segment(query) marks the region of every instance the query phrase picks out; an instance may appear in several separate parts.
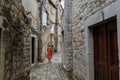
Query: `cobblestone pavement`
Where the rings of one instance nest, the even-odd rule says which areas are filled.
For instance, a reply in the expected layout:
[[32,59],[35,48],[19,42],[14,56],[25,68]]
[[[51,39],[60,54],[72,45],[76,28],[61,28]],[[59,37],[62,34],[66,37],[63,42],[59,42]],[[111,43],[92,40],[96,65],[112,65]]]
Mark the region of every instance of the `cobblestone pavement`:
[[34,67],[32,68],[30,76],[31,76],[31,80],[67,80],[65,79],[64,79],[61,72],[59,68],[59,65],[61,61],[61,54],[56,54],[58,55],[54,55],[52,59],[52,63],[50,63],[52,64],[48,63],[47,58],[44,63],[39,63]]

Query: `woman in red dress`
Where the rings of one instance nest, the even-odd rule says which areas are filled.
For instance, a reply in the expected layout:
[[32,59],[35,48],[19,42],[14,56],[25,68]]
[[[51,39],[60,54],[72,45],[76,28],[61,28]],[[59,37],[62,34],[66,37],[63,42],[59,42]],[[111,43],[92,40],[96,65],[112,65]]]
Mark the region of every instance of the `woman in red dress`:
[[49,61],[49,63],[51,63],[52,53],[51,54],[52,50],[50,46],[48,46],[47,50],[48,54],[47,52],[47,57]]

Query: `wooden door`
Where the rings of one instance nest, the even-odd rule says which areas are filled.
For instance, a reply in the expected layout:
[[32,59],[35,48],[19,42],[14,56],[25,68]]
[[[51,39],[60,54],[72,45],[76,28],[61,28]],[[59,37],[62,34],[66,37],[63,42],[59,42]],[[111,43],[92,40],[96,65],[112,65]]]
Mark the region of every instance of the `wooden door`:
[[107,54],[105,53],[107,53],[106,38],[106,29],[105,25],[99,25],[101,26],[97,26],[97,28],[94,28],[94,57],[95,61],[94,59],[95,63],[95,80],[108,80],[107,75],[108,77],[107,70],[107,66],[106,68],[107,64],[107,58],[106,60]]
[[113,20],[108,23],[107,24],[107,33],[108,39],[107,37],[108,45],[108,62],[109,76],[109,80],[119,80],[119,68],[118,53],[118,48],[117,33],[117,25],[116,20]]
[[117,31],[116,20],[112,20],[112,21],[105,23],[94,28],[94,55],[95,71],[95,80],[119,80],[119,74],[118,65],[119,67],[118,62],[118,50],[117,35]]

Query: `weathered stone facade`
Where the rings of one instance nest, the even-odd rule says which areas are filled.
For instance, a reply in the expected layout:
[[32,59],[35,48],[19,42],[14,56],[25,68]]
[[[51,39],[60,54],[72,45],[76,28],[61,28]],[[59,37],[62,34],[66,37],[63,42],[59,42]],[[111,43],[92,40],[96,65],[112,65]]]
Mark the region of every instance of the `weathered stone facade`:
[[91,79],[89,77],[90,73],[89,70],[89,66],[87,65],[91,65],[89,63],[89,51],[87,54],[87,51],[86,46],[87,48],[86,42],[85,42],[87,38],[86,37],[86,32],[88,32],[84,29],[86,28],[85,22],[88,18],[99,10],[100,10],[114,2],[116,0],[93,0],[89,1],[85,0],[83,1],[77,0],[73,0],[72,11],[73,13],[72,14],[73,18],[71,19],[73,19],[72,24],[73,22],[72,26],[73,25],[72,29],[73,37],[73,64],[74,62],[73,67],[73,72],[74,70],[73,74],[74,74],[73,76],[74,78],[80,80],[78,79],[83,79],[87,80]]
[[48,24],[48,20],[49,16],[48,17],[49,10],[49,6],[47,5],[50,5],[45,3],[48,3],[48,0],[44,1],[46,0],[41,0],[41,2],[39,6],[41,7],[39,7],[40,13],[40,23],[41,37],[41,55],[40,53],[41,58],[40,61],[44,61],[46,57],[47,53],[47,47],[50,41],[50,26],[49,25],[51,24]]
[[[2,59],[0,55],[0,59],[2,60],[5,60],[0,63],[4,68],[0,69],[0,70],[0,74],[4,74],[4,76],[2,76],[0,75],[1,80],[29,80],[30,66],[30,34],[30,22],[25,13],[24,14],[24,10],[21,4],[21,0],[10,0],[12,1],[6,0],[1,0],[0,3],[0,13],[1,19],[0,19],[2,22],[0,24],[0,28],[2,28],[2,37],[1,50],[0,54],[2,54],[3,59]],[[1,71],[3,69],[5,70],[3,71]]]
[[58,30],[57,31],[58,35],[57,33],[58,37],[58,42],[57,49],[59,50],[57,50],[59,54],[62,50],[62,36],[61,32],[62,30],[61,29],[62,25],[61,21],[62,22],[63,9],[63,8],[60,3],[59,1],[58,6],[58,15],[57,13],[58,19],[58,29],[57,27]]
[[60,20],[62,13],[61,7],[60,5],[60,1],[56,0],[42,0],[40,5],[40,9],[41,21],[40,19],[41,23],[42,37],[42,47],[43,45],[42,50],[42,55],[41,53],[42,58],[42,62],[46,57],[47,53],[47,49],[48,45],[51,45],[53,52],[55,51],[56,53],[58,50],[58,44],[60,45],[58,42],[58,27],[60,28],[62,27],[59,27],[61,23],[60,24]]
[[[64,11],[65,17],[70,14],[68,14],[70,10],[69,8],[72,8],[72,13],[66,20],[65,18],[65,22],[62,27],[67,27],[66,25],[68,24],[72,26],[72,48],[69,50],[68,50],[69,48],[70,47],[66,47],[66,45],[70,39],[69,40],[65,38],[64,41],[64,54],[66,55],[67,53],[67,56],[62,56],[64,57],[66,57],[62,59],[66,61],[67,61],[66,58],[73,56],[73,80],[94,80],[94,63],[93,48],[92,49],[93,42],[91,41],[92,37],[92,31],[91,33],[88,27],[92,25],[97,24],[99,22],[101,22],[114,16],[117,16],[118,20],[119,21],[119,17],[120,13],[118,7],[120,7],[117,3],[120,1],[118,0],[65,0],[66,4],[65,3],[65,13]],[[68,55],[70,54],[66,52],[66,50],[68,51],[73,51],[73,53],[72,55]],[[73,3],[67,9],[68,4],[70,4],[69,2]],[[67,35],[68,37],[70,33],[69,34],[64,34],[64,37]],[[119,22],[117,24],[118,26],[118,32],[119,30]],[[73,21],[69,22],[71,19],[69,18],[72,17],[72,20]],[[65,28],[64,29],[64,33],[66,32]],[[119,31],[118,33],[118,39],[119,37]],[[119,39],[118,42],[119,44]],[[119,59],[120,61],[120,58]]]
[[66,75],[67,73],[70,78],[69,79],[69,80],[73,80],[72,77],[73,73],[72,75],[73,65],[72,67],[73,63],[72,60],[73,62],[72,51],[72,15],[71,17],[72,13],[72,5],[71,7],[72,3],[72,0],[65,0],[65,5],[66,5],[64,9],[63,20],[63,29],[62,29],[64,34],[63,37],[64,37],[63,48],[64,49],[63,52],[64,50],[62,57],[63,55],[63,60],[62,61],[63,67],[66,71]]
[[36,0],[22,0],[22,4],[26,12],[27,14],[28,12],[28,16],[31,20],[31,36],[30,34],[31,38],[30,37],[31,41],[31,48],[30,59],[31,65],[34,65],[38,63],[39,60],[40,62],[41,56],[41,52],[42,54],[41,49],[41,37],[40,22],[40,12],[39,8],[40,4],[39,6],[40,3],[39,0],[38,1]]

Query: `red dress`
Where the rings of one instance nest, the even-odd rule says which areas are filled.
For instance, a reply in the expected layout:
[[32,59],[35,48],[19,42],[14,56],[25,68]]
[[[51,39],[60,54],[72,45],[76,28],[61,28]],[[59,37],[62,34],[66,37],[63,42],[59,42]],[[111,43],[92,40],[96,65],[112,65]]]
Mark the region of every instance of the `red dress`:
[[52,58],[51,49],[49,46],[47,49],[48,54],[47,52],[47,58],[50,59]]

